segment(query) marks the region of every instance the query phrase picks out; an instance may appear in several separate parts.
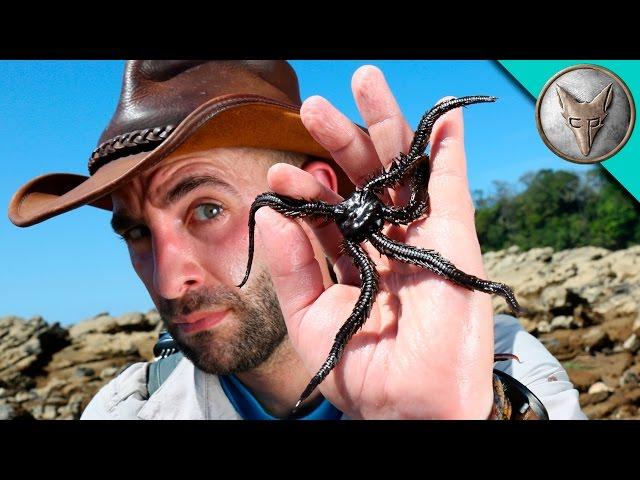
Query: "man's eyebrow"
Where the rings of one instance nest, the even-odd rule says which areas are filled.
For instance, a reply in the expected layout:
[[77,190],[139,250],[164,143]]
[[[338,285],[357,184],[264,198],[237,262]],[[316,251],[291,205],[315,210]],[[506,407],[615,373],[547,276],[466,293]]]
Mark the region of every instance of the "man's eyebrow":
[[188,193],[204,185],[209,185],[219,187],[226,190],[233,195],[237,195],[239,193],[230,184],[218,177],[212,174],[206,174],[202,175],[196,175],[184,178],[178,183],[164,196],[164,204],[171,204],[177,201]]
[[[165,204],[170,204],[177,201],[191,191],[204,185],[213,185],[224,189],[234,195],[238,194],[235,188],[228,183],[213,174],[206,174],[204,175],[196,175],[187,177],[183,179],[172,188],[165,196],[163,200]],[[111,228],[118,234],[133,226],[141,224],[140,222],[125,212],[114,212],[111,221]]]

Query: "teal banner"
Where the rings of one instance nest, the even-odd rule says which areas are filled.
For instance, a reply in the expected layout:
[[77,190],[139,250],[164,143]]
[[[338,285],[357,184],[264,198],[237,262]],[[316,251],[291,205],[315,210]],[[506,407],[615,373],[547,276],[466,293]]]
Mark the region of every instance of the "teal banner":
[[[560,71],[568,67],[579,64],[591,64],[605,67],[619,76],[625,83],[631,92],[635,103],[640,99],[640,60],[556,60],[552,61],[532,60],[501,60],[500,64],[532,95],[535,102],[547,81]],[[633,195],[636,200],[640,201],[640,135],[635,127],[634,130],[625,146],[615,155],[600,163]]]

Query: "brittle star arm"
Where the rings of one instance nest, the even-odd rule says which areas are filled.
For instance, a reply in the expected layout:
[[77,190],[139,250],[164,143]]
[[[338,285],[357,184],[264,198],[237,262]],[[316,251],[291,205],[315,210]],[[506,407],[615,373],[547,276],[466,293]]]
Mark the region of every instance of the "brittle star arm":
[[381,202],[381,204],[384,220],[397,225],[404,224],[408,224],[429,213],[429,205],[427,189],[429,174],[429,160],[428,156],[424,156],[422,161],[417,165],[411,178],[410,189],[410,198],[406,205],[399,207],[390,207]]
[[408,156],[413,157],[421,155],[425,150],[430,138],[434,124],[444,114],[453,109],[477,103],[495,102],[498,98],[490,96],[464,96],[466,97],[455,98],[444,101],[433,107],[423,116],[419,123],[415,133],[414,138],[409,149]]
[[478,290],[485,293],[496,294],[504,298],[515,315],[519,313],[521,309],[510,287],[504,284],[481,279],[472,275],[467,274],[456,267],[448,260],[443,257],[437,252],[400,243],[393,240],[381,233],[374,233],[369,238],[370,243],[382,253],[393,259],[420,266],[461,286],[471,290]]
[[249,242],[248,261],[245,275],[238,287],[242,287],[248,279],[250,274],[254,252],[255,220],[255,214],[261,208],[267,206],[291,218],[313,217],[324,218],[334,218],[334,205],[329,204],[318,200],[309,201],[287,197],[270,192],[266,192],[256,197],[250,209],[248,225],[249,229]]
[[380,174],[367,181],[362,189],[369,189],[377,192],[381,192],[383,188],[392,188],[399,183],[404,176],[422,157],[430,138],[433,127],[438,118],[453,109],[477,103],[494,102],[497,97],[483,96],[467,96],[444,101],[430,109],[422,118],[417,128],[412,142],[407,155],[401,153],[392,163],[388,171],[384,171]]
[[344,252],[349,255],[360,272],[361,284],[361,289],[359,297],[352,312],[335,337],[333,345],[327,358],[319,370],[312,379],[300,397],[291,414],[295,413],[301,404],[327,376],[340,360],[345,347],[354,334],[362,327],[369,316],[378,290],[378,275],[373,262],[361,246],[357,243],[345,239],[343,244]]

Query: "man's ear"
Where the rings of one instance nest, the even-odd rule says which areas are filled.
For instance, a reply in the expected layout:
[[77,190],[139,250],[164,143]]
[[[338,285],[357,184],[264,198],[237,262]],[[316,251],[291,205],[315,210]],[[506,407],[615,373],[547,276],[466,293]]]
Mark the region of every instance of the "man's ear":
[[312,160],[302,165],[301,169],[311,174],[322,184],[334,192],[338,193],[338,182],[336,174],[333,168],[328,163],[317,160]]

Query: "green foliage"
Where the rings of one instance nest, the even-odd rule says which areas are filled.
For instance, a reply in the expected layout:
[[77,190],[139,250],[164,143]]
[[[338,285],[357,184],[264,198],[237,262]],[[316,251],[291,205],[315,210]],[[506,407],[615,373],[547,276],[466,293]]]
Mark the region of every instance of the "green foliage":
[[550,246],[557,250],[586,246],[599,246],[614,250],[640,243],[640,207],[637,201],[602,168],[598,167],[581,174],[566,171],[542,170],[524,175],[519,181],[525,186],[519,191],[504,182],[495,182],[495,193],[489,197],[480,191],[473,192],[476,211],[476,228],[483,251],[499,250],[516,244],[522,249]]

